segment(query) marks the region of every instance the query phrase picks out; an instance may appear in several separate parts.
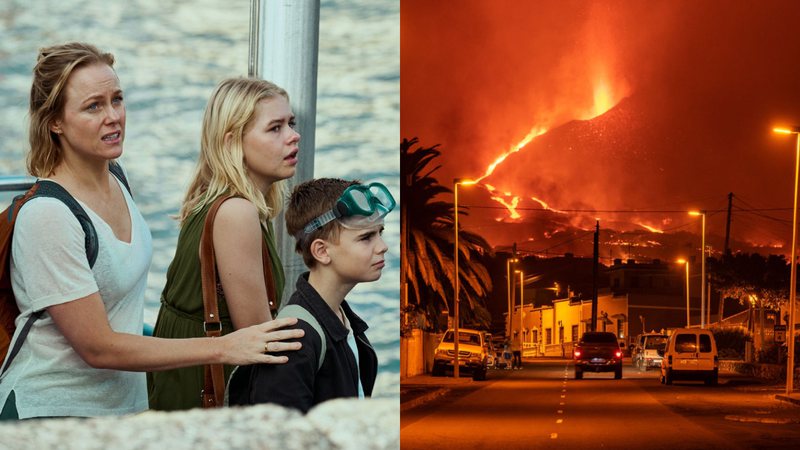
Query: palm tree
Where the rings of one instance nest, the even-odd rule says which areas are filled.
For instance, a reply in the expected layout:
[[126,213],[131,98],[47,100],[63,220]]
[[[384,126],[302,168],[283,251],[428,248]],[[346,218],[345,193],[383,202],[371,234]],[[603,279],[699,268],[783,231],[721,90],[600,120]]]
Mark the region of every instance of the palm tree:
[[[428,166],[442,153],[437,149],[438,144],[428,148],[411,149],[417,142],[417,138],[403,140],[401,144],[401,172],[403,179],[401,187],[401,226],[403,235],[402,268],[401,282],[404,290],[404,311],[421,313],[427,319],[424,328],[440,331],[446,327],[446,323],[440,319],[442,310],[451,311],[455,284],[453,255],[454,247],[454,202],[441,199],[443,195],[452,194],[452,190],[439,184],[432,174],[442,166]],[[479,258],[492,252],[489,245],[480,235],[459,229],[460,322],[488,328],[490,317],[482,302],[492,287],[490,274]],[[459,215],[466,215],[466,208],[460,207]]]

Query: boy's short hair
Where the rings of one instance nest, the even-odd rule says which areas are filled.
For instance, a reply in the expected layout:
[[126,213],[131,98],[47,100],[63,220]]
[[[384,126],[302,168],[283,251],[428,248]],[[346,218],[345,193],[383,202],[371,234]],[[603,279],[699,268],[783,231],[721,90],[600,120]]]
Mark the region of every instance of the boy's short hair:
[[313,268],[316,262],[310,251],[310,245],[315,239],[320,239],[337,242],[342,227],[338,220],[334,220],[309,234],[304,234],[304,227],[310,222],[321,215],[333,209],[340,196],[348,187],[361,183],[354,180],[350,181],[336,178],[320,178],[307,181],[296,186],[291,194],[285,216],[287,230],[296,240],[295,251],[302,255],[304,262],[308,268]]

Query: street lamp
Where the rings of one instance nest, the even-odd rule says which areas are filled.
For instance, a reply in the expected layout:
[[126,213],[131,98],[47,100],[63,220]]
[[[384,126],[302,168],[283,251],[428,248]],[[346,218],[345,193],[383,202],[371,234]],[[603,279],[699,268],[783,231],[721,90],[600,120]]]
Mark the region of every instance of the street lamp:
[[797,136],[796,141],[795,175],[794,194],[792,238],[792,243],[790,265],[791,270],[790,277],[789,321],[789,330],[787,368],[786,387],[786,395],[790,395],[793,391],[794,371],[795,312],[796,290],[796,248],[797,226],[798,184],[798,177],[800,174],[800,126],[795,126],[790,128],[774,128],[773,132],[784,134],[793,134]]
[[524,274],[522,270],[515,270],[515,273],[519,273],[520,291],[520,313],[519,317],[520,327],[519,331],[520,355],[520,365],[521,363],[521,357],[523,346],[522,336],[523,328],[523,317],[524,295]]
[[705,328],[706,289],[706,256],[705,235],[706,211],[690,211],[688,215],[695,216],[702,216],[702,227],[701,250],[701,328]]
[[454,178],[454,223],[455,243],[454,247],[455,281],[454,310],[453,317],[454,331],[454,378],[459,378],[459,299],[460,283],[459,260],[459,249],[458,202],[458,185],[473,185],[478,182],[470,180],[463,180],[459,178]]
[[508,258],[507,261],[507,274],[508,310],[508,324],[506,336],[510,338],[511,332],[512,304],[512,279],[510,269],[511,263],[519,262],[517,258]]
[[689,261],[684,259],[680,259],[676,262],[680,264],[685,264],[686,284],[686,327],[688,328],[690,325],[690,294],[689,271]]

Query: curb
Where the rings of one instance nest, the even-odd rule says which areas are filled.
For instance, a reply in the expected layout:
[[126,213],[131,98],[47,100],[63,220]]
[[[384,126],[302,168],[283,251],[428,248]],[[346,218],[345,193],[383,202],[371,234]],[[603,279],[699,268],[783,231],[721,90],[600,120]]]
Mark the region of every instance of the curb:
[[789,396],[784,394],[776,394],[775,397],[777,400],[782,401],[788,402],[796,405],[800,405],[800,398],[796,397]]
[[753,423],[776,424],[781,424],[800,423],[800,420],[796,419],[785,418],[757,417],[753,417],[733,415],[728,415],[724,418],[729,421],[746,422]]
[[447,388],[439,388],[439,389],[415,398],[401,404],[401,412],[406,411],[413,408],[433,400],[445,394],[451,390]]

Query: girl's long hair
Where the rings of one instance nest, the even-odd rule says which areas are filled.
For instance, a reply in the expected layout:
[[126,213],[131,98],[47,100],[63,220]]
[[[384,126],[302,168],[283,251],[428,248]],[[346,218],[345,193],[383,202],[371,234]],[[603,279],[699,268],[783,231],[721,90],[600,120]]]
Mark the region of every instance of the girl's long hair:
[[[276,216],[282,204],[285,189],[283,180],[273,183],[266,194],[262,193],[248,175],[244,159],[244,153],[242,144],[245,131],[254,118],[258,102],[281,95],[288,100],[288,95],[285,90],[268,81],[252,78],[230,78],[221,82],[212,93],[205,111],[203,122],[200,153],[196,170],[189,187],[179,214],[179,219],[182,223],[187,217],[203,208],[224,193],[243,197],[256,205],[261,221],[270,220]],[[226,144],[225,137],[229,132],[233,136]]]

